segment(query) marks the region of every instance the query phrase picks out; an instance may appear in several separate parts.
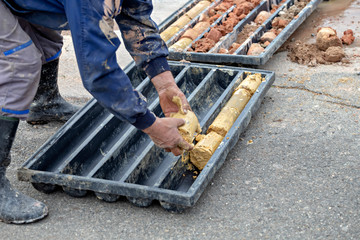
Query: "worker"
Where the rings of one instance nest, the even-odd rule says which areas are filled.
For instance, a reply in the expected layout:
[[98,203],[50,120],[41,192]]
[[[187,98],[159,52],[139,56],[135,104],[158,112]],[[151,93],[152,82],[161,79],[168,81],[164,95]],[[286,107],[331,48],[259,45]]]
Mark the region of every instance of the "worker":
[[[51,41],[50,50],[41,46],[38,50],[34,36],[29,36],[20,25],[19,21],[24,21],[42,31],[34,33],[39,38],[44,37],[44,31],[70,29],[81,77],[85,87],[97,100],[100,104],[121,120],[127,121],[140,130],[148,134],[155,144],[176,155],[180,155],[183,150],[191,150],[192,146],[183,139],[178,131],[178,127],[185,123],[183,119],[169,118],[170,113],[179,111],[177,105],[172,102],[173,96],[179,96],[186,111],[191,109],[185,96],[177,86],[171,73],[166,58],[168,52],[165,44],[160,38],[156,24],[151,20],[150,15],[153,9],[151,1],[125,0],[91,0],[85,1],[63,0],[0,0],[0,14],[2,19],[0,23],[0,157],[0,221],[17,224],[34,222],[47,216],[48,210],[45,204],[23,194],[12,188],[5,174],[10,162],[10,151],[20,119],[25,120],[29,113],[29,108],[37,90],[42,64],[41,59],[49,60],[48,64],[57,65],[56,54],[60,50],[56,46],[56,40],[46,34],[45,39]],[[116,51],[120,45],[120,41],[114,32],[112,26],[114,18],[118,25],[126,48],[138,65],[142,67],[153,83],[158,93],[161,107],[166,117],[162,118],[157,117],[148,109],[146,99],[133,88],[129,79],[116,62]]]

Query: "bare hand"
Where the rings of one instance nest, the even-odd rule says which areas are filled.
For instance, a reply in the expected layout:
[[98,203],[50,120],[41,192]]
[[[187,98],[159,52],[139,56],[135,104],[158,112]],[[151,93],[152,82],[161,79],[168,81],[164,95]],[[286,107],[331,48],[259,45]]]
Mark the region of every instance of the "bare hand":
[[175,113],[178,112],[179,108],[178,107],[172,100],[174,96],[179,96],[182,102],[182,104],[185,114],[187,110],[191,110],[191,108],[183,92],[178,88],[170,71],[166,71],[156,76],[151,80],[155,87],[159,95],[159,97],[160,105],[166,117],[169,117],[171,113]]
[[186,123],[183,119],[171,118],[156,118],[156,121],[150,127],[143,130],[146,134],[148,134],[155,144],[160,147],[163,148],[169,152],[171,151],[175,156],[182,154],[183,150],[192,150],[193,146],[185,141],[178,131],[178,127]]

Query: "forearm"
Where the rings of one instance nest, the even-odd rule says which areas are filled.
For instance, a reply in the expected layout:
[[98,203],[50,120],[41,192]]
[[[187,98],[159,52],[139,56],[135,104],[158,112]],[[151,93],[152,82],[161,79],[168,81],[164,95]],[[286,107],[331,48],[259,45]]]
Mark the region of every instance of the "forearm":
[[132,56],[137,64],[146,70],[147,75],[151,78],[161,73],[170,70],[166,59],[168,52],[165,42],[161,39],[157,26],[150,16],[153,8],[151,1],[124,1],[122,8],[121,14],[115,17],[121,31],[125,46],[128,51]]
[[107,29],[102,17],[103,9],[101,6],[97,10],[94,6],[90,7],[83,1],[74,1],[68,0],[66,5],[68,21],[71,30],[80,73],[85,87],[98,101],[102,105],[118,118],[125,120],[132,124],[139,129],[143,129],[152,125],[155,120],[155,116],[148,110],[146,101],[134,90],[130,80],[117,63],[115,53],[121,43],[114,33],[113,35],[111,29]]

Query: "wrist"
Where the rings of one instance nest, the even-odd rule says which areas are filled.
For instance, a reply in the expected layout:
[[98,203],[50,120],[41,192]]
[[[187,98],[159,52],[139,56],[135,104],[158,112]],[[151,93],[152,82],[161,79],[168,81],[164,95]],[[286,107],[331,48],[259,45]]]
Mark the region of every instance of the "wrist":
[[155,121],[151,124],[153,125],[151,125],[146,128],[141,130],[142,131],[147,134],[151,134],[151,131],[152,133],[155,126],[157,123],[158,117],[155,117]]
[[145,66],[143,66],[146,73],[150,78],[153,78],[158,75],[166,71],[170,71],[170,68],[167,61],[165,57],[158,57],[145,64]]
[[149,110],[147,110],[145,114],[139,116],[138,115],[134,124],[132,125],[141,130],[149,128],[155,122],[156,118],[155,114],[153,113]]
[[175,86],[177,86],[171,72],[170,71],[166,71],[157,75],[151,79],[151,80],[157,91],[159,93],[165,90],[170,87]]

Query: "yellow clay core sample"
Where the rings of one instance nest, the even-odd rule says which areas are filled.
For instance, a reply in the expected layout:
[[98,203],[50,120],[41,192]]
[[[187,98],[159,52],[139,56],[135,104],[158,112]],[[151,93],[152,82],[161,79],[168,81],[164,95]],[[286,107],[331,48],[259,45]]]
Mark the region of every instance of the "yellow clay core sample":
[[188,143],[192,144],[196,134],[201,132],[201,130],[199,122],[194,112],[188,110],[186,114],[184,114],[180,98],[178,96],[174,96],[176,97],[173,97],[172,101],[178,105],[179,109],[180,110],[176,113],[171,114],[172,119],[173,118],[180,118],[185,120],[185,124],[179,127],[178,129],[181,135]]
[[161,38],[166,42],[167,41],[180,30],[180,28],[176,26],[171,26],[169,27],[160,34]]
[[190,160],[198,169],[202,170],[209,160],[213,154],[240,114],[242,110],[243,110],[253,94],[254,94],[261,83],[262,79],[261,74],[253,74],[246,77],[235,90],[233,94],[229,100],[220,112],[208,129],[206,136],[197,137],[198,142],[190,153]]
[[240,114],[235,108],[230,108],[224,107],[214,121],[210,126],[208,129],[208,133],[212,132],[216,132],[223,137],[225,136],[230,129],[237,118]]
[[201,1],[197,4],[186,13],[187,17],[188,16],[192,19],[194,18],[204,10],[204,9],[210,5],[210,1]]
[[160,34],[161,38],[166,42],[167,41],[173,36],[182,28],[187,24],[200,13],[207,7],[210,5],[211,1],[203,0],[205,1],[201,1],[192,8],[172,24]]
[[176,51],[181,51],[185,49],[192,41],[192,39],[188,38],[182,38],[170,47],[168,48]]
[[223,137],[215,132],[210,132],[199,142],[195,145],[194,149],[190,152],[190,161],[200,170],[202,170],[205,166],[215,151],[217,149],[223,138]]
[[248,90],[240,88],[235,91],[230,99],[223,108],[208,129],[208,132],[214,131],[223,136],[224,137],[230,129],[240,114],[241,112],[245,107],[247,103],[250,99],[251,95]]
[[262,78],[260,73],[257,73],[250,75],[246,77],[246,79],[242,82],[241,83],[237,89],[242,88],[247,90],[253,95],[261,83],[262,82]]

